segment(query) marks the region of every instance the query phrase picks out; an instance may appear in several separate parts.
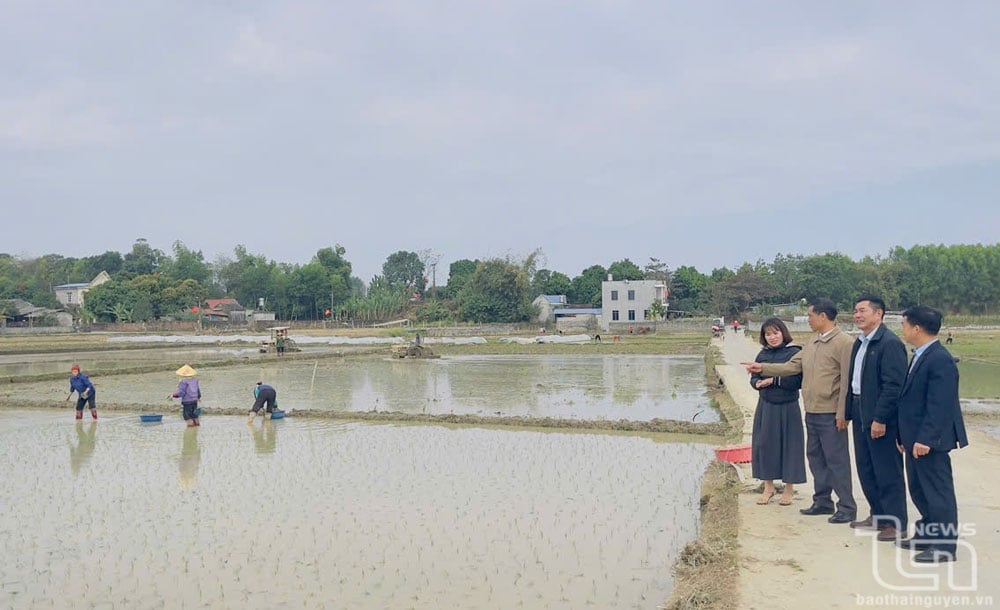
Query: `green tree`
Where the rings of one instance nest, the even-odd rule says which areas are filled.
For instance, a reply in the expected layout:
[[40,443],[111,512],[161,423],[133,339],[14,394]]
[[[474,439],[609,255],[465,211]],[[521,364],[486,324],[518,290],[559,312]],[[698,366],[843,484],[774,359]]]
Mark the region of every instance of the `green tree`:
[[690,266],[681,266],[675,270],[670,279],[670,309],[691,312],[703,312],[708,296],[709,278]]
[[640,268],[627,258],[620,261],[613,262],[608,268],[606,273],[611,275],[615,281],[626,280],[640,280],[644,279],[644,273]]
[[540,269],[533,275],[531,286],[531,295],[533,298],[542,294],[555,295],[568,295],[572,289],[572,280],[566,275],[557,271],[553,271],[546,269]]
[[800,264],[800,284],[802,288],[802,298],[810,299],[818,297],[826,297],[831,299],[841,307],[852,306],[855,298],[860,295],[858,290],[859,276],[856,264],[848,257],[840,253],[828,253],[804,258]]
[[382,275],[390,285],[407,292],[417,291],[423,293],[426,286],[426,281],[424,277],[425,267],[417,253],[400,250],[392,254],[387,258],[382,267]]
[[152,247],[145,238],[138,238],[133,245],[132,250],[123,257],[123,263],[121,271],[131,277],[141,275],[153,274],[158,271],[161,263],[165,256],[163,252]]
[[655,257],[650,257],[649,263],[646,264],[643,269],[643,279],[652,280],[658,280],[669,284],[670,276],[669,268],[666,263]]
[[529,296],[529,283],[527,274],[522,266],[500,259],[491,259],[478,264],[476,270],[466,284],[460,295],[460,315],[463,320],[475,322],[517,322],[526,321],[531,317],[532,309]]
[[801,299],[803,294],[800,275],[800,268],[803,258],[799,255],[787,255],[779,253],[770,265],[771,277],[776,297],[779,301],[787,303],[795,302]]
[[102,254],[83,258],[78,261],[77,272],[79,277],[83,277],[82,281],[90,281],[102,271],[106,272],[112,276],[120,272],[125,261],[119,252],[109,250]]
[[201,251],[193,251],[187,248],[180,240],[174,242],[173,247],[174,256],[173,260],[167,259],[161,262],[165,268],[164,273],[174,280],[192,280],[206,286],[210,283],[212,273],[210,267],[205,261]]
[[114,279],[88,290],[84,303],[84,314],[102,322],[129,322],[134,320],[133,311],[144,296],[126,280]]
[[265,299],[266,306],[273,309],[281,319],[291,315],[291,298],[287,296],[287,286],[291,280],[283,281],[283,276],[290,276],[293,268],[280,269],[275,262],[267,260],[262,256],[249,253],[242,243],[234,249],[235,259],[221,258],[217,263],[217,270],[219,281],[225,293],[234,298],[246,307],[254,308],[260,298]]
[[289,285],[289,293],[292,303],[291,314],[293,318],[303,317],[314,319],[322,317],[321,312],[333,305],[331,301],[331,276],[322,265],[315,261],[296,268],[291,275]]
[[659,320],[663,319],[667,312],[667,308],[663,301],[659,299],[655,299],[649,308],[649,313],[651,317],[655,320]]
[[745,263],[735,274],[713,284],[711,289],[712,295],[712,304],[714,311],[727,316],[741,316],[751,305],[766,303],[775,295],[774,290],[768,278],[755,271],[751,265]]
[[579,276],[575,277],[572,281],[572,288],[568,296],[570,301],[574,303],[585,304],[589,304],[593,307],[600,307],[602,302],[602,285],[606,278],[607,274],[607,270],[603,267],[599,265],[594,265],[583,270]]
[[135,291],[136,297],[135,301],[129,304],[132,315],[132,321],[146,321],[158,318],[163,314],[163,293],[164,283],[161,275],[148,274],[134,277],[128,281],[128,285]]
[[475,272],[479,262],[467,259],[461,259],[451,263],[449,270],[449,276],[446,288],[447,295],[453,298],[460,294],[465,285]]
[[193,279],[186,279],[164,288],[161,295],[161,314],[166,315],[173,313],[188,312],[194,307],[203,303],[207,296],[207,288]]
[[0,321],[4,318],[12,317],[17,314],[17,308],[12,300],[2,299],[4,300],[0,300]]

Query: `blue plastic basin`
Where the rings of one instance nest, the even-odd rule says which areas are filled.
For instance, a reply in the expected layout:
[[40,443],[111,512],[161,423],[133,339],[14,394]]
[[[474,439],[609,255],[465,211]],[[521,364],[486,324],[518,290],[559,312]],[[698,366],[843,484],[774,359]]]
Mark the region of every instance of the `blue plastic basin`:
[[274,410],[271,414],[271,418],[272,420],[277,419],[283,419],[286,413],[282,410]]
[[140,421],[145,423],[160,422],[162,421],[162,414],[140,414]]

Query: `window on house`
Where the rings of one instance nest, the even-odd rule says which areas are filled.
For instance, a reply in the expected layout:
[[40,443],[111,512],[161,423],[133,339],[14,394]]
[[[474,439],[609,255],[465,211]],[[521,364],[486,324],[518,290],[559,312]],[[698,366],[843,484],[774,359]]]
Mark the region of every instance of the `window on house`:
[[650,319],[650,317],[649,310],[647,309],[643,311],[643,319],[646,320]]
[[66,293],[67,303],[72,303],[72,298],[73,294],[72,292],[68,292]]
[[618,321],[619,319],[619,311],[617,310],[613,310],[612,313],[612,320],[614,321]]
[[616,290],[612,290],[611,293],[611,300],[614,301],[618,300],[618,291]]
[[635,320],[635,310],[629,310],[628,313],[628,320],[633,321]]
[[628,300],[632,301],[635,300],[635,290],[628,290]]

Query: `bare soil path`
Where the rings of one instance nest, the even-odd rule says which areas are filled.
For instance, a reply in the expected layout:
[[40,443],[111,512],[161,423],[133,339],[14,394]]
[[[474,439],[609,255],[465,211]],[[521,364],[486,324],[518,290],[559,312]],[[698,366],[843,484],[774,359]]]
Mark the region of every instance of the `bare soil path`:
[[[896,607],[1000,607],[1000,489],[1000,442],[979,429],[969,428],[970,446],[952,453],[960,521],[976,532],[961,539],[957,563],[926,566],[911,563],[912,553],[874,539],[874,534],[827,523],[826,517],[800,515],[798,510],[811,504],[812,479],[797,488],[793,506],[778,506],[776,497],[768,506],[756,506],[758,482],[750,478],[750,464],[739,466],[747,484],[739,499],[741,560],[740,573],[741,609]],[[739,362],[753,360],[760,347],[749,337],[728,333],[725,340],[715,340],[724,357],[717,370],[728,390],[745,415],[744,440],[749,444],[757,393],[749,386],[749,377]],[[855,474],[854,492],[861,517],[868,516],[868,507]],[[911,503],[909,507],[911,523],[920,516]],[[974,588],[963,591],[963,584]]]

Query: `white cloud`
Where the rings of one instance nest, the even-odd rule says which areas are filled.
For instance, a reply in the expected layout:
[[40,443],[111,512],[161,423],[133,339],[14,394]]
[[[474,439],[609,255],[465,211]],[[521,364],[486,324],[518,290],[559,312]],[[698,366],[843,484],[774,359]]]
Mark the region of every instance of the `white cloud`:
[[234,66],[248,73],[280,79],[289,79],[301,76],[331,64],[332,56],[326,51],[308,47],[298,42],[286,39],[273,32],[262,32],[257,22],[252,19],[243,19],[239,24],[235,39],[227,53],[227,59]]
[[116,118],[112,104],[97,99],[80,86],[68,85],[59,89],[40,90],[34,93],[14,98],[0,99],[0,144],[15,149],[42,150],[56,149],[60,150],[109,145],[121,140],[127,136],[127,130]]

